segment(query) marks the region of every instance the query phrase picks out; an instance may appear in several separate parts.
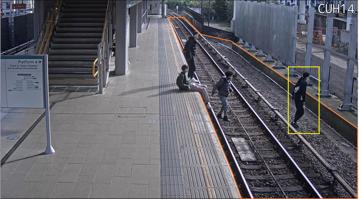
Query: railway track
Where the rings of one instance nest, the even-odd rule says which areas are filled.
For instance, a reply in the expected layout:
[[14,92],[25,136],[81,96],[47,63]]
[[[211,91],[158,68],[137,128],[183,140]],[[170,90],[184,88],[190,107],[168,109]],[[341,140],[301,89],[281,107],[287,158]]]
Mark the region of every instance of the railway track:
[[[287,112],[287,91],[284,89],[268,76],[254,66],[249,63],[236,52],[229,47],[213,39],[211,43],[217,50],[221,52],[238,71],[250,79],[254,86],[261,89],[261,93],[267,98],[270,103],[277,107],[279,112],[286,116]],[[348,143],[347,146],[352,146],[344,138],[340,139],[339,133],[333,129],[323,121],[321,123],[321,134],[316,136],[304,135],[304,136],[322,156],[337,168],[338,173],[345,178],[346,182],[354,189],[355,189],[357,181],[356,169],[357,165],[348,154],[344,153],[337,145],[339,143]],[[317,116],[309,111],[308,111],[300,121],[301,131],[306,132],[317,130]],[[333,135],[334,135],[336,140],[341,140],[336,143],[331,140]],[[291,105],[291,113],[295,113],[295,107]]]
[[[253,108],[260,101],[249,92],[244,92],[249,85],[235,77],[233,81],[234,95],[229,97],[229,103],[230,107],[229,116],[232,122],[218,122],[225,135],[228,148],[232,148],[231,152],[235,151],[234,155],[235,163],[240,169],[239,173],[249,193],[248,197],[323,197],[335,197],[339,196],[331,189],[331,179],[325,179],[308,158],[298,150],[297,141],[292,139],[287,136],[286,128],[281,127],[277,118],[267,110],[263,109]],[[224,71],[228,70],[231,68],[217,56],[215,51],[204,38],[199,37],[199,47],[196,52],[197,58],[197,74],[201,82],[207,85],[210,91],[214,83],[220,78]],[[181,20],[174,19],[174,27],[178,34],[180,40],[184,43],[188,36],[192,34],[190,28],[185,25]],[[215,111],[219,110],[221,105],[217,97],[211,97],[211,103]],[[243,147],[252,149],[246,154],[243,154]],[[237,151],[237,147],[242,147],[242,149]],[[267,126],[268,123],[272,125]]]

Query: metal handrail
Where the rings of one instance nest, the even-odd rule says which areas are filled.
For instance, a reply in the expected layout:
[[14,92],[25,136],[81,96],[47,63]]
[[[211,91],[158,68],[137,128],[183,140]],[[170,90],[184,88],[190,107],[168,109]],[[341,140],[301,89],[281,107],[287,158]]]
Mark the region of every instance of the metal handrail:
[[[202,33],[195,28],[191,23],[189,23],[187,19],[181,17],[181,19],[185,20],[199,35],[202,39],[204,39],[209,46],[225,61],[227,65],[231,67],[245,82],[258,96],[275,114],[281,121],[288,125],[291,130],[296,133],[298,132],[293,126],[288,123],[288,122],[282,115],[278,110],[278,108],[276,108],[267,101],[261,93],[261,91],[257,90],[239,71],[235,69],[235,68],[230,62],[226,60],[222,54],[218,52],[218,50],[211,44],[209,42],[205,37]],[[322,164],[333,176],[343,187],[352,197],[356,197],[356,193],[344,179],[332,165],[322,157],[306,139],[301,135],[296,134],[296,135],[301,141],[310,151]],[[233,44],[235,42],[228,40],[227,41]]]
[[2,55],[12,55],[21,51],[29,47],[35,43],[35,40],[32,40],[28,41],[24,43],[14,47],[5,51],[0,54]]
[[147,15],[149,11],[149,9],[145,9],[144,14],[143,12],[142,18],[145,17],[146,13]]
[[106,71],[109,67],[110,54],[110,50],[112,47],[112,42],[110,47],[109,45],[112,35],[112,31],[109,26],[111,22],[112,18],[112,13],[113,5],[112,7],[113,0],[108,0],[107,3],[106,14],[101,38],[101,42],[98,44],[97,51],[97,58],[93,61],[92,68],[92,77],[94,78],[98,77],[98,91],[100,94],[103,93],[103,89],[106,85],[105,76],[104,75]]
[[112,15],[107,13],[112,13],[112,6],[110,6],[110,2],[111,3],[113,2],[110,0],[108,0],[106,11],[106,15],[104,23],[103,31],[102,34],[101,43],[105,42],[105,40],[107,32],[108,26],[109,16],[109,15],[113,16]]
[[95,78],[98,76],[98,70],[96,70],[96,66],[98,61],[98,58],[97,58],[93,61],[92,68],[92,77]]
[[36,53],[39,54],[43,54],[47,51],[50,41],[51,38],[53,34],[59,17],[60,11],[62,4],[62,0],[57,0],[55,5],[51,12],[49,14],[45,24],[43,25],[43,29],[40,35],[38,40],[38,44],[36,49]]

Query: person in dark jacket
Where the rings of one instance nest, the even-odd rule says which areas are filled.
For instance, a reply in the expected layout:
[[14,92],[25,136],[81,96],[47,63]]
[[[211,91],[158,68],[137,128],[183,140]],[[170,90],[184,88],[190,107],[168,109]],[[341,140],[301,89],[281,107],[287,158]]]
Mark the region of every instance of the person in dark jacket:
[[207,90],[206,91],[207,86],[194,82],[190,79],[189,79],[187,74],[188,72],[189,67],[186,65],[182,65],[182,71],[178,76],[176,80],[176,83],[178,87],[180,90],[189,91],[194,91],[198,92],[203,96],[206,106],[209,107],[209,96]]
[[293,127],[298,128],[297,122],[304,114],[304,105],[306,93],[307,84],[307,80],[309,76],[309,73],[305,72],[304,72],[302,76],[296,83],[292,93],[292,98],[294,98],[296,109],[294,120],[291,124]]
[[223,77],[216,83],[212,91],[212,97],[215,93],[217,89],[218,90],[218,94],[222,105],[220,112],[217,115],[217,117],[222,119],[222,112],[224,116],[223,119],[225,121],[229,121],[227,114],[228,104],[227,98],[232,90],[231,85],[231,81],[233,74],[231,71],[227,71]]
[[184,47],[183,52],[188,64],[189,68],[188,73],[188,77],[192,79],[193,77],[194,79],[194,73],[196,69],[195,66],[194,60],[196,45],[196,41],[194,37],[192,36],[190,36]]

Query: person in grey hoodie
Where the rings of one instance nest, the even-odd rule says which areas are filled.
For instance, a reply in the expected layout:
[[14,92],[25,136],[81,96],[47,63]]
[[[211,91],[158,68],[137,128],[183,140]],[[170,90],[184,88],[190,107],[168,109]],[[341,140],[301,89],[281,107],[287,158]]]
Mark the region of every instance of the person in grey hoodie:
[[225,121],[229,121],[227,114],[228,107],[228,103],[227,99],[230,93],[231,92],[232,92],[231,84],[231,80],[233,76],[233,74],[231,71],[227,71],[223,77],[217,82],[213,88],[212,93],[212,97],[215,93],[217,89],[218,90],[218,94],[222,105],[220,112],[217,115],[218,118],[222,119],[222,112],[224,116],[223,119]]

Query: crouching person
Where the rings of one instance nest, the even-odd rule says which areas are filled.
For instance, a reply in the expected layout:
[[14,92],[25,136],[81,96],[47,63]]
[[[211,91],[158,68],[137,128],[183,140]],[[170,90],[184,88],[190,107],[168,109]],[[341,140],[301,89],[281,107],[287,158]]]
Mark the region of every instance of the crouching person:
[[[223,77],[217,82],[213,88],[212,93],[212,97],[215,93],[217,89],[218,90],[218,94],[222,105],[220,112],[217,115],[217,117],[224,120],[225,121],[229,121],[227,114],[228,107],[228,103],[227,99],[229,95],[232,90],[231,85],[231,81],[233,74],[231,71],[227,71]],[[222,112],[224,116],[225,117],[222,117]]]
[[195,82],[192,82],[189,78],[187,74],[188,74],[189,67],[187,65],[183,65],[181,69],[182,69],[182,71],[178,76],[176,82],[176,83],[180,90],[188,91],[192,91],[199,92],[202,96],[204,99],[206,106],[209,107],[209,96],[207,90],[206,91],[206,86]]

